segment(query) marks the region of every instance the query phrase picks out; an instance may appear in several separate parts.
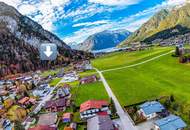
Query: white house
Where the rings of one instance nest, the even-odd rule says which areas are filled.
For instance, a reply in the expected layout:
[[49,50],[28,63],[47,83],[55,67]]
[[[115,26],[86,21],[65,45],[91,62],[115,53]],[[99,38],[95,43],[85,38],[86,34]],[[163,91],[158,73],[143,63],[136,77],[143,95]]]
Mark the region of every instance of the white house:
[[157,114],[163,112],[163,110],[165,110],[164,106],[158,102],[156,101],[150,101],[152,102],[147,102],[141,105],[140,106],[140,110],[138,112],[139,114],[144,116],[147,120],[157,117]]

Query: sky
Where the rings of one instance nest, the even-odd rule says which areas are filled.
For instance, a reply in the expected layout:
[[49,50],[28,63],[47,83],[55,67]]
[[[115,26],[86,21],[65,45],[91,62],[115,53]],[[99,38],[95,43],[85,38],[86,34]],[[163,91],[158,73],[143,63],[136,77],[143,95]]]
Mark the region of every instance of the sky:
[[185,3],[185,0],[0,0],[1,1],[13,6],[18,9],[20,13],[29,17],[43,26],[43,28],[56,34],[62,40],[67,43],[80,43],[84,41],[87,37],[93,34],[106,30],[126,29],[132,32],[136,30],[151,17],[157,12],[161,9],[178,5]]

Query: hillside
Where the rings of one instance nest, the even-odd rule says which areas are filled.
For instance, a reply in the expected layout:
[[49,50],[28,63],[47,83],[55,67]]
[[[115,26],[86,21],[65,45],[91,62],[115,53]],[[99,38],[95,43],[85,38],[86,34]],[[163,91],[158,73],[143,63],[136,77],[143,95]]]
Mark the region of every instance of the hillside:
[[129,31],[125,30],[115,30],[113,31],[109,30],[105,30],[105,31],[98,33],[95,34],[88,37],[84,42],[77,45],[71,45],[73,48],[86,51],[97,50],[105,49],[113,47],[115,47],[121,42],[127,38],[131,33]]
[[[170,29],[170,31],[175,31],[176,28],[174,27],[178,26],[178,27],[180,26],[184,28],[190,28],[190,4],[186,4],[185,6],[178,8],[174,8],[170,10],[165,10],[167,9],[162,10],[155,15],[138,29],[139,30],[135,31],[133,35],[132,35],[126,40],[122,43],[121,44],[121,45],[125,45],[131,43],[142,41],[154,35],[155,37],[157,33],[161,33],[163,31]],[[159,40],[159,42],[162,42],[163,39],[160,40],[159,38],[153,38]],[[178,39],[174,39],[176,40],[180,40],[183,38],[181,37]],[[171,36],[167,38],[169,38],[173,36],[172,34]],[[181,31],[183,31],[182,29]],[[180,36],[180,33],[179,34]]]
[[[84,58],[84,53],[82,52],[77,51],[73,50],[62,41],[56,36],[53,34],[43,29],[40,25],[29,18],[22,15],[14,8],[4,3],[0,2],[0,77],[11,74],[17,73],[21,73],[30,71],[38,69],[43,69],[47,68],[51,66],[66,64],[74,60]],[[59,56],[57,60],[52,62],[53,63],[42,62],[40,61],[39,56],[38,48],[40,44],[46,42],[51,42],[57,44],[59,52]]]

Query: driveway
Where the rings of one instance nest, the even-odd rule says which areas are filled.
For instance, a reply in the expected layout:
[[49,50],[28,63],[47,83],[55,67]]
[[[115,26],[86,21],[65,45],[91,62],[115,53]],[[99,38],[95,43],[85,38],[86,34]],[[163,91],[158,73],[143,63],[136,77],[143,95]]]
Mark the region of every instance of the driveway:
[[154,128],[154,123],[156,120],[157,119],[153,119],[139,124],[136,126],[138,130],[152,130],[150,129]]

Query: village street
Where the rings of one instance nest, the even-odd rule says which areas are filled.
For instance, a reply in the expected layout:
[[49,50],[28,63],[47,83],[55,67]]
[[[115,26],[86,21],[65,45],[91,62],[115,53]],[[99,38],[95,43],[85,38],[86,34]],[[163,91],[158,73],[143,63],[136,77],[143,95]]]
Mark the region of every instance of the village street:
[[[63,82],[63,77],[62,80],[57,83],[56,86],[52,87],[52,88],[48,95],[42,98],[42,99],[39,103],[37,107],[34,109],[33,113],[37,114],[42,108],[45,104],[46,102],[50,100],[53,96],[52,92],[53,94],[53,92],[59,84]],[[28,129],[30,125],[31,124],[27,124],[25,127],[25,129]]]

